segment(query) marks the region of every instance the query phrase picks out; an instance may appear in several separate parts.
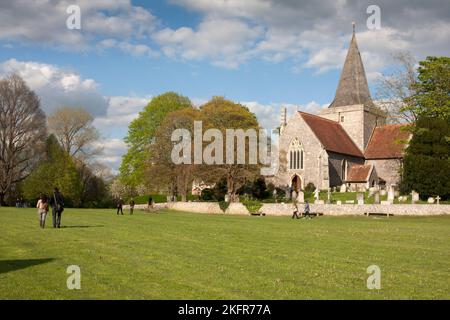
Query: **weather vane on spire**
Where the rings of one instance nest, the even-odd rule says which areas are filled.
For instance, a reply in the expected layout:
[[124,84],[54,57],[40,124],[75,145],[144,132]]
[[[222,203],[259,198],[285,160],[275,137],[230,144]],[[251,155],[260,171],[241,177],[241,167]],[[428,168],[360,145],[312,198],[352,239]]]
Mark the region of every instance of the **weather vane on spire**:
[[354,20],[352,23],[353,31],[354,34],[355,32],[356,23]]

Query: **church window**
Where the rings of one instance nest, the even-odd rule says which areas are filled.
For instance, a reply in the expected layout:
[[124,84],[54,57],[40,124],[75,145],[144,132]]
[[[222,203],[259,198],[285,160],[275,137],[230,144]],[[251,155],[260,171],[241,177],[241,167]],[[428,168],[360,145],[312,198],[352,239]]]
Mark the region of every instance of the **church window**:
[[298,139],[296,137],[291,143],[289,149],[289,169],[294,170],[303,169],[304,167],[304,154],[303,147]]

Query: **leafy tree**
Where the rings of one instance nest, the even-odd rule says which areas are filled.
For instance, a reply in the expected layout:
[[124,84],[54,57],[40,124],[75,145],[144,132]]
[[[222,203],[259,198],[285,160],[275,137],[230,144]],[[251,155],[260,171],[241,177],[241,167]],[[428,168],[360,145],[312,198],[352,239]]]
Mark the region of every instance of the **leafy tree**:
[[59,144],[54,135],[50,135],[47,139],[46,144],[46,153],[45,157],[27,178],[23,181],[23,191],[26,198],[31,199],[36,199],[42,193],[51,195],[54,187],[57,187],[63,194],[69,205],[80,206],[81,188],[81,179],[73,160]]
[[421,61],[418,70],[418,80],[414,87],[414,93],[411,97],[407,99],[407,104],[404,108],[404,110],[408,110],[419,116],[430,117],[434,117],[442,119],[450,119],[450,57],[427,57],[426,61]]
[[123,157],[120,169],[120,177],[123,182],[131,186],[136,186],[140,184],[140,181],[144,174],[145,168],[145,163],[147,159],[149,147],[155,135],[157,129],[167,114],[171,112],[185,108],[192,108],[192,103],[188,98],[172,92],[168,92],[161,95],[154,97],[139,115],[138,118],[132,121],[128,129],[128,133],[125,139],[128,146],[128,151]]
[[422,198],[440,195],[443,199],[450,197],[450,119],[442,119],[434,117],[427,117],[421,116],[417,122],[413,132],[413,136],[407,149],[404,160],[403,177],[401,185],[402,192],[408,193],[414,190],[418,192]]
[[192,161],[193,157],[193,146],[191,149],[191,153],[187,155],[182,154],[178,156],[187,156],[190,163],[175,164],[172,158],[172,151],[174,144],[172,141],[172,133],[177,129],[187,129],[190,133],[190,141],[192,147],[193,144],[194,121],[200,119],[200,114],[198,110],[191,108],[185,108],[168,114],[156,131],[154,141],[149,148],[146,175],[149,189],[155,188],[166,190],[174,198],[179,192],[183,201],[187,201],[187,196],[192,187],[194,176],[195,166]]
[[0,206],[6,204],[6,196],[11,194],[12,190],[29,175],[32,169],[37,163],[42,153],[46,134],[45,114],[40,107],[39,99],[35,93],[28,88],[23,79],[16,75],[12,75],[0,80]]
[[[222,97],[214,97],[213,99],[201,107],[203,123],[203,131],[212,128],[217,129],[221,131],[223,137],[226,137],[226,129],[240,129],[244,130],[251,129],[259,130],[259,125],[256,116],[252,113],[244,106],[225,99]],[[236,154],[237,150],[235,150],[234,158],[235,160],[234,164],[221,164],[205,165],[208,167],[201,170],[201,178],[208,183],[214,183],[219,181],[224,177],[227,182],[227,193],[229,200],[233,202],[238,200],[237,191],[248,181],[255,179],[259,174],[260,165],[256,164],[236,164]],[[223,155],[226,155],[226,144],[224,140],[223,147]],[[245,152],[248,156],[248,143],[246,142]]]

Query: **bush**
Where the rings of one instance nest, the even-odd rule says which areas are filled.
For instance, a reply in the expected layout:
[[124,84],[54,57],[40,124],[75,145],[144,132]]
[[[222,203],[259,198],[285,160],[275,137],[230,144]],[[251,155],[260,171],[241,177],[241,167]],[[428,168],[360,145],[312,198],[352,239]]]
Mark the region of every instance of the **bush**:
[[225,213],[226,209],[229,207],[230,203],[230,202],[223,201],[219,201],[219,206],[221,210]]
[[314,184],[310,182],[310,184],[309,182],[305,188],[305,191],[308,192],[313,192],[317,189],[316,188]]
[[253,201],[250,200],[242,202],[244,206],[245,206],[250,213],[251,214],[258,214],[260,209],[261,209],[262,205],[263,204],[259,201]]

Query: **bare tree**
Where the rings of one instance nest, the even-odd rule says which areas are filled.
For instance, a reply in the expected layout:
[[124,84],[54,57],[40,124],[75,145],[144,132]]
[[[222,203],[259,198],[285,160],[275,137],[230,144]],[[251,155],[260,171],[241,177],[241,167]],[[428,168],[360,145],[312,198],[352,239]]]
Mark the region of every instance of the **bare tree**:
[[48,117],[48,124],[50,132],[54,134],[65,151],[72,156],[83,159],[88,159],[100,153],[101,149],[92,147],[92,143],[96,141],[99,137],[99,133],[92,124],[93,120],[93,116],[83,108],[61,107]]
[[416,61],[414,57],[408,52],[401,52],[393,56],[395,63],[400,67],[391,74],[384,75],[378,80],[377,101],[378,105],[388,112],[389,121],[395,123],[403,123],[401,122],[414,123],[417,119],[417,115],[408,106],[410,103],[410,97],[413,95],[415,86],[417,82]]
[[45,114],[40,107],[40,101],[36,94],[30,90],[22,78],[17,75],[12,75],[0,80],[0,205],[5,205],[5,197],[16,185],[28,176],[32,167],[36,164],[43,149],[46,136],[46,119]]

